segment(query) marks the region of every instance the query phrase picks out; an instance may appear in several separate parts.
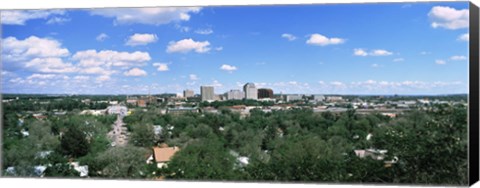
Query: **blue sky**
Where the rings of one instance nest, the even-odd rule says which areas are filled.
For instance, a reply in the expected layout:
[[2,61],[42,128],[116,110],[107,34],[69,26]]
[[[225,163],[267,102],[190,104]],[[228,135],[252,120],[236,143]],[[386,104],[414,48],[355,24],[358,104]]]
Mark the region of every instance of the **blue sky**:
[[121,9],[90,9],[26,11],[2,11],[2,93],[122,94],[163,93],[180,93],[185,89],[193,89],[197,94],[201,85],[213,85],[217,94],[233,89],[239,89],[247,82],[253,82],[259,87],[272,88],[275,93],[338,94],[447,94],[468,92],[468,2],[449,3],[400,3],[325,5],[204,7]]

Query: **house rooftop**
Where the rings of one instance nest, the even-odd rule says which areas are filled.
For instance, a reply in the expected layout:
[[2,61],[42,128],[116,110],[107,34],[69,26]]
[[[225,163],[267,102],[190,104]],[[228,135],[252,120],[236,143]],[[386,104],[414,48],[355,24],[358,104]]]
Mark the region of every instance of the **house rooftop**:
[[157,163],[162,162],[166,162],[170,161],[171,157],[177,152],[181,149],[177,147],[163,147],[165,148],[158,147],[154,147],[153,150],[154,154],[154,158]]

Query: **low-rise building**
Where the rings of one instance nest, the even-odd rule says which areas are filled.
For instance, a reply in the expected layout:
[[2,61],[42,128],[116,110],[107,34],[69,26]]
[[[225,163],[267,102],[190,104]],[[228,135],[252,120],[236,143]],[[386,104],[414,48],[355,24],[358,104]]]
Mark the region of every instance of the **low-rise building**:
[[193,113],[198,113],[199,111],[199,109],[198,108],[186,107],[179,107],[177,108],[168,108],[166,112],[168,114],[172,114],[176,115],[177,114],[182,114],[190,112]]
[[302,98],[303,96],[299,94],[292,94],[290,95],[285,95],[285,100],[286,102],[295,101],[302,100]]
[[175,154],[176,152],[180,151],[180,148],[178,147],[168,147],[163,146],[159,147],[154,147],[153,150],[153,158],[156,163],[158,168],[162,168],[162,167],[167,165],[167,164]]

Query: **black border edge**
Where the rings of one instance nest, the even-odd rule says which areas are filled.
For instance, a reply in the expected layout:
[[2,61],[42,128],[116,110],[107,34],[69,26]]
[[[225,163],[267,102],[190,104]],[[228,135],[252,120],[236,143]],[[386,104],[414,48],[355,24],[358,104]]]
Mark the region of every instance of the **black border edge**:
[[479,114],[480,116],[479,109],[479,89],[480,85],[479,66],[480,62],[479,57],[479,8],[474,3],[470,2],[469,5],[469,62],[469,132],[469,185],[471,186],[479,181]]

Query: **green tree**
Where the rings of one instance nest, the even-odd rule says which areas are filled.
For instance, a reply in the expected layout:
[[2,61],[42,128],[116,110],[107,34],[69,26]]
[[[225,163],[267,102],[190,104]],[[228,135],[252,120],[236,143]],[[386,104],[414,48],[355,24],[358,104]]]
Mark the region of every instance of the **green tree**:
[[86,155],[89,151],[90,146],[87,140],[86,141],[86,136],[84,133],[74,126],[68,128],[67,132],[61,137],[61,150],[65,155],[69,155],[73,157],[80,157]]

